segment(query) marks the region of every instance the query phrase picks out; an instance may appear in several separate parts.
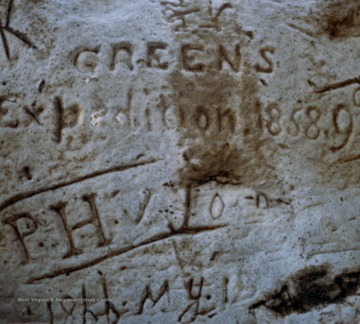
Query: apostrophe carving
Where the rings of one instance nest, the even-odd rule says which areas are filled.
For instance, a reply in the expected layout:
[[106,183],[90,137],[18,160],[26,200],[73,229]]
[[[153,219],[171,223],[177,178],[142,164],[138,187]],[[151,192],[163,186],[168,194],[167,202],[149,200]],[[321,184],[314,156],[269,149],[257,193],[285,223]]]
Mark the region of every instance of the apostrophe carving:
[[213,198],[210,205],[210,213],[213,219],[218,219],[222,216],[225,206],[224,202],[221,196],[217,193],[216,193]]

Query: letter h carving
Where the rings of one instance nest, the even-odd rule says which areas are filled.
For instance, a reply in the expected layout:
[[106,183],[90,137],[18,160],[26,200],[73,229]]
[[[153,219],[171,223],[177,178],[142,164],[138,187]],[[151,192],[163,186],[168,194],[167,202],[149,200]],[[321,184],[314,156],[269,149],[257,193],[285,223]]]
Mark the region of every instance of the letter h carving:
[[85,226],[91,224],[95,226],[98,238],[98,247],[104,246],[110,243],[110,241],[106,239],[103,230],[100,220],[95,200],[97,194],[91,194],[85,195],[82,198],[84,202],[88,203],[91,211],[91,217],[78,223],[74,225],[69,225],[67,220],[66,215],[65,209],[67,204],[63,202],[55,206],[49,207],[59,214],[62,223],[64,227],[65,231],[69,244],[69,250],[63,258],[67,258],[72,256],[78,254],[82,253],[82,251],[76,248],[75,245],[73,235],[73,231],[80,228]]

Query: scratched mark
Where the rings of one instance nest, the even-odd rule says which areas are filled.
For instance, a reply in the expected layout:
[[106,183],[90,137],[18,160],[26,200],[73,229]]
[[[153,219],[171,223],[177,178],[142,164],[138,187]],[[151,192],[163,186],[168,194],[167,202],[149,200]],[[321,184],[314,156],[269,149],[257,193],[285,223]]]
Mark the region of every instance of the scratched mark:
[[139,216],[136,220],[136,223],[137,225],[140,224],[140,223],[144,217],[146,212],[146,210],[150,202],[152,193],[151,192],[150,190],[146,190],[145,193],[145,198],[143,203],[141,207],[141,212]]
[[303,34],[304,34],[312,38],[314,38],[314,34],[312,32],[301,26],[296,25],[292,23],[287,23],[287,27],[288,26],[293,29],[302,33]]
[[[360,77],[355,77],[346,80],[330,84],[326,85],[323,87],[314,89],[314,93],[323,93],[334,90],[342,88],[355,84],[360,84]],[[315,84],[311,83],[312,86]]]
[[344,164],[359,160],[360,160],[360,154],[358,155],[350,156],[340,160],[336,161],[336,163],[339,163]]
[[303,211],[307,209],[314,208],[319,206],[323,206],[324,204],[324,202],[317,202],[315,203],[314,203],[304,207],[301,211]]
[[330,254],[342,253],[349,252],[360,252],[360,249],[354,248],[350,249],[340,249],[334,250],[336,249],[330,250],[320,251],[316,251],[309,253],[307,253],[307,256],[308,258],[319,255]]
[[175,258],[178,264],[182,277],[185,278],[186,276],[184,270],[185,264],[181,258],[179,253],[177,244],[176,243],[176,239],[172,240],[172,245],[174,252]]
[[328,305],[343,302],[347,296],[355,296],[360,286],[360,272],[358,267],[350,271],[346,271],[336,276],[331,273],[328,265],[321,265],[319,266],[311,266],[301,270],[286,280],[280,290],[272,292],[263,297],[265,298],[257,302],[250,307],[250,311],[254,310],[259,307],[264,306],[277,315],[283,317],[293,313],[306,313],[311,311]]
[[48,187],[42,188],[27,192],[15,195],[8,199],[3,202],[0,206],[0,212],[6,208],[16,203],[25,199],[33,197],[46,192],[58,189],[65,187],[101,176],[112,173],[127,171],[127,170],[158,162],[161,160],[152,159],[145,161],[141,162],[132,164],[116,166],[108,169],[96,171],[92,173],[79,177],[69,181],[65,181]]
[[11,34],[17,38],[31,48],[36,49],[38,49],[37,48],[31,40],[24,34],[17,30],[12,28],[10,25],[11,19],[11,15],[13,8],[13,0],[10,0],[8,5],[6,18],[5,25],[3,25],[1,19],[0,20],[0,32],[2,43],[5,53],[7,60],[10,61],[11,57],[10,48],[8,40],[5,31]]
[[74,272],[88,268],[110,259],[127,253],[135,251],[140,248],[158,243],[163,241],[167,239],[179,237],[199,234],[217,230],[225,227],[226,225],[222,224],[217,226],[207,226],[195,227],[190,229],[186,228],[182,228],[176,231],[173,230],[169,232],[160,234],[154,237],[145,240],[137,244],[130,244],[121,248],[113,250],[106,254],[92,259],[76,265],[72,265],[74,260],[70,260],[70,262],[63,262],[68,263],[71,265],[66,265],[59,269],[58,265],[56,266],[57,270],[34,277],[28,280],[27,283],[30,284],[46,279],[54,278],[65,274],[67,275]]

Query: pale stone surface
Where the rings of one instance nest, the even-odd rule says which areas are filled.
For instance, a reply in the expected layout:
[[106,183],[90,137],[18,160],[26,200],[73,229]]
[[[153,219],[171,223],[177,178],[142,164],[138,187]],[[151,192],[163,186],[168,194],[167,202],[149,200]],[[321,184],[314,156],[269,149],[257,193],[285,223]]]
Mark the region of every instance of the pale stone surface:
[[1,1],[0,105],[0,319],[7,323],[359,323],[360,221],[360,92],[358,75],[360,7],[357,1],[223,0],[106,0],[28,1]]

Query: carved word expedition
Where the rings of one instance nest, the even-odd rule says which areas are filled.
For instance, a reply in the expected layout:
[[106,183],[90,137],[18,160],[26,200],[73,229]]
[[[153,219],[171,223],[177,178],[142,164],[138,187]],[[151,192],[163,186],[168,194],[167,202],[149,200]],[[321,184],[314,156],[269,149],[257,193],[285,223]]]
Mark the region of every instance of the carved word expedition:
[[43,104],[39,105],[35,99],[29,106],[19,93],[12,95],[0,96],[0,128],[7,129],[8,131],[15,130],[20,130],[30,127],[49,127],[49,122],[44,122],[44,121],[49,113],[53,116],[51,120],[50,126],[53,130],[52,140],[58,144],[62,142],[62,133],[65,128],[73,128],[81,122],[84,114],[84,110],[79,104],[73,104],[68,107],[64,107],[63,101],[59,96],[55,97],[52,104],[44,105]]

